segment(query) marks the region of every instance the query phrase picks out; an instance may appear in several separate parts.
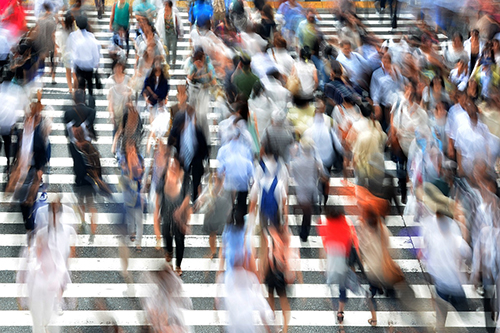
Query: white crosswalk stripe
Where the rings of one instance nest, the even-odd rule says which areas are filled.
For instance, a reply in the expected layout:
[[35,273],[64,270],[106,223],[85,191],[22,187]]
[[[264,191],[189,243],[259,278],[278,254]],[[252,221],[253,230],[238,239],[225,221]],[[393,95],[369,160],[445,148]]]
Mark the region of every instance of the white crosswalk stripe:
[[[144,314],[137,305],[141,297],[148,297],[151,286],[139,281],[143,273],[161,269],[166,264],[162,254],[154,249],[156,242],[153,230],[153,215],[147,213],[144,218],[143,254],[131,255],[128,269],[136,282],[127,284],[120,275],[122,264],[117,253],[121,238],[113,228],[121,217],[116,204],[100,198],[97,203],[97,234],[91,237],[87,226],[82,232],[77,224],[76,257],[68,260],[73,281],[62,296],[66,299],[74,298],[85,304],[84,309],[70,308],[52,321],[51,325],[64,326],[68,333],[79,327],[89,327],[97,332],[100,326],[120,325],[136,332],[135,328],[147,325]],[[293,262],[292,267],[304,274],[304,283],[291,285],[287,294],[292,301],[290,325],[294,332],[332,332],[332,327],[337,326],[335,313],[330,298],[338,299],[338,286],[329,287],[325,283],[324,273],[326,264],[319,254],[323,244],[314,227],[321,225],[322,216],[314,215],[312,221],[313,230],[308,242],[301,242],[297,234],[303,219],[298,210],[293,210],[287,218],[293,233],[291,247],[301,252],[301,258]],[[390,238],[390,247],[395,260],[409,278],[409,284],[418,307],[416,311],[383,296],[376,296],[378,325],[382,327],[415,328],[434,326],[436,314],[432,310],[433,287],[426,282],[415,252],[423,245],[421,238],[415,235],[420,224],[410,216],[390,215],[385,222],[393,234]],[[219,332],[227,321],[225,311],[214,311],[213,299],[225,295],[213,276],[219,271],[219,260],[204,258],[209,246],[208,237],[202,230],[204,214],[193,214],[191,221],[192,234],[186,236],[186,253],[183,263],[185,295],[199,301],[195,310],[186,313],[187,323],[206,332]],[[12,200],[11,196],[1,192],[0,197],[0,332],[9,332],[32,325],[32,318],[28,311],[18,310],[15,299],[27,296],[26,286],[17,284],[14,273],[23,267],[23,260],[17,256],[27,240],[19,208]],[[62,120],[65,107],[72,105],[66,84],[65,70],[60,63],[56,69],[55,85],[50,84],[52,80],[47,74],[41,81],[45,84],[42,104],[52,107],[43,113],[54,120],[50,140],[54,152],[49,164],[54,171],[44,177],[44,181],[49,184],[48,191],[61,194],[63,203],[72,204],[76,202],[74,194],[70,192],[74,177],[71,170],[73,163],[68,153]],[[97,146],[103,156],[101,163],[106,170],[104,180],[115,187],[118,183],[117,160],[110,154],[113,126],[109,121],[107,89],[102,89],[97,97],[96,129],[98,133]],[[486,319],[479,294],[473,285],[465,285],[464,289],[471,304],[468,311],[450,314],[446,324],[449,329],[494,327],[494,323]],[[347,302],[344,326],[366,333],[370,314],[363,302],[363,296],[348,293],[348,298],[353,298],[352,305]],[[108,29],[109,8],[102,20],[97,20],[95,10],[88,11],[88,16],[102,49],[101,74],[103,78],[108,75],[111,62],[106,49],[112,34]],[[188,34],[178,41],[178,65],[171,69],[169,100],[168,105],[174,104],[176,99],[176,85],[185,83],[185,75],[179,64],[190,55]],[[390,29],[388,13],[383,21],[375,13],[360,13],[359,17],[365,20],[366,28],[382,39],[398,37]],[[352,209],[347,217],[356,222],[358,209],[354,198],[336,192],[343,186],[340,178],[331,177],[330,184],[335,193],[329,196],[328,205],[342,205]],[[328,38],[337,37],[337,22],[331,14],[324,12],[318,25]],[[416,22],[412,14],[400,14],[400,25],[404,30]],[[89,300],[104,298],[109,310],[97,310]],[[132,74],[136,52],[131,48],[127,73]],[[297,202],[293,189],[295,185],[292,180],[289,204],[295,207]],[[32,10],[27,10],[29,26],[35,24]],[[392,161],[386,161],[386,168],[391,171],[397,169]],[[281,325],[283,319],[280,311],[276,313],[276,325]],[[184,30],[188,31],[187,14],[183,8]],[[216,170],[218,164],[213,155],[209,167]],[[121,193],[113,193],[114,202],[122,202]],[[0,183],[6,183],[6,174],[0,172]],[[0,156],[0,167],[6,166],[6,159]],[[260,240],[256,235],[252,242],[258,247]],[[218,129],[214,124],[210,131],[215,134]],[[263,294],[267,296],[267,289],[262,285]],[[369,286],[363,283],[363,287],[368,291]],[[146,164],[153,161],[146,157]]]

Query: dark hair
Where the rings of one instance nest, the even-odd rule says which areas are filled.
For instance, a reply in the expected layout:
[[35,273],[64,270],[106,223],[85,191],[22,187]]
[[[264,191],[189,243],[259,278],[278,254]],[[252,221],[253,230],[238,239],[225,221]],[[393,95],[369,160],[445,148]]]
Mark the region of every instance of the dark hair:
[[152,70],[147,79],[148,84],[153,87],[155,86],[156,80],[156,75],[155,73],[157,69],[160,69],[160,72],[159,81],[166,80],[168,80],[167,79],[164,74],[163,69],[161,66],[153,66]]
[[331,71],[335,77],[341,77],[343,73],[342,66],[338,61],[333,59],[330,62]]
[[51,12],[52,10],[52,8],[50,4],[46,2],[44,2],[43,5],[43,9],[47,12]]
[[67,13],[64,17],[64,29],[69,32],[73,31],[73,25],[75,20],[73,16],[69,13]]
[[430,87],[433,88],[434,86],[434,80],[436,79],[440,79],[441,81],[441,85],[443,89],[445,88],[445,84],[444,80],[441,76],[435,75],[437,76],[434,76],[430,83]]
[[194,61],[203,60],[205,56],[204,50],[200,47],[197,47],[194,52],[193,55],[193,63]]
[[174,7],[173,6],[173,2],[170,0],[169,0],[164,3],[170,8]]
[[240,117],[246,121],[248,121],[249,113],[248,103],[245,101],[239,101],[235,106],[235,111],[239,113]]
[[349,40],[345,39],[346,40],[342,40],[339,45],[341,46],[339,47],[343,47],[343,46],[348,44],[348,45],[352,47],[352,44]]
[[266,17],[267,16],[270,20],[274,20],[274,11],[272,7],[267,3],[262,7],[262,11]]
[[344,208],[341,206],[326,206],[325,209],[325,214],[327,218],[337,218],[341,216],[344,216],[345,214]]
[[305,61],[307,61],[311,59],[311,52],[309,47],[308,46],[304,46],[300,51],[300,58]]
[[463,37],[459,32],[455,32],[452,37],[452,41],[453,40],[458,37],[463,44]]

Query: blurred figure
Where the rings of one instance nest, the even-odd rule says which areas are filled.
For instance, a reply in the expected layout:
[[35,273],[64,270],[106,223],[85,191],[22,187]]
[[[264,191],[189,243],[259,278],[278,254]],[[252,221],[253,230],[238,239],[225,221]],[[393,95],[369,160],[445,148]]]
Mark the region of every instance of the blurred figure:
[[[396,296],[394,287],[405,279],[400,267],[392,260],[389,250],[389,243],[390,231],[383,222],[383,217],[387,214],[388,204],[386,200],[377,198],[364,188],[357,186],[355,190],[358,201],[358,205],[362,211],[356,227],[359,239],[359,247],[362,261],[366,269],[366,274],[370,287],[374,308],[376,308],[374,297],[377,293],[381,294],[385,292],[386,296],[391,297]],[[372,326],[376,326],[376,321],[370,320]]]
[[[87,176],[87,169],[85,157],[79,151],[77,147],[78,142],[82,143],[85,141],[89,142],[95,139],[94,123],[96,114],[95,107],[95,101],[92,96],[89,96],[89,106],[85,106],[85,94],[83,90],[77,89],[74,95],[75,106],[66,110],[64,114],[64,121],[66,125],[65,133],[69,140],[68,148],[73,161],[73,171],[75,175],[75,193],[78,199],[78,203],[82,222],[82,228],[85,223],[85,214],[88,210],[91,214],[90,223],[91,221],[91,233],[94,234],[97,227],[95,223],[96,213],[96,209],[94,205],[95,192],[90,179]],[[79,135],[75,136],[73,128],[81,128],[81,138]]]
[[322,225],[318,227],[318,232],[322,239],[327,261],[327,282],[333,290],[333,285],[338,283],[340,292],[337,319],[338,324],[343,324],[345,303],[347,302],[347,288],[357,294],[365,294],[368,306],[372,315],[371,322],[372,326],[376,325],[377,321],[375,310],[372,303],[368,298],[368,294],[361,286],[354,271],[354,265],[356,262],[360,264],[359,243],[354,226],[345,216],[342,208],[327,207],[326,212],[326,225]]
[[71,14],[66,13],[61,21],[62,29],[56,30],[56,37],[57,53],[60,60],[63,64],[65,68],[66,78],[69,90],[70,95],[72,95],[77,82],[73,82],[73,77],[71,59],[71,51],[69,48],[68,41],[69,35],[73,32],[74,28],[74,18]]
[[289,239],[290,235],[287,227],[279,232],[272,225],[268,229],[269,234],[268,247],[260,250],[265,251],[262,265],[263,269],[261,273],[261,280],[267,285],[268,291],[268,301],[272,311],[275,312],[275,300],[274,291],[279,297],[280,303],[283,314],[283,326],[281,332],[288,333],[288,325],[290,318],[290,307],[286,291],[287,285],[294,282],[295,276],[292,272],[289,262],[290,258],[289,247]]
[[210,133],[208,125],[207,115],[209,106],[210,94],[209,90],[210,86],[216,85],[216,76],[214,68],[210,59],[205,53],[202,48],[197,48],[189,59],[187,65],[187,78],[189,83],[188,92],[189,103],[196,111],[197,121],[200,125],[206,138],[210,138]]
[[37,232],[34,249],[35,257],[28,270],[26,280],[29,298],[29,307],[33,320],[33,333],[59,332],[59,327],[47,327],[56,311],[61,311],[62,294],[71,281],[68,269],[68,259],[73,251],[70,247],[75,242],[76,236],[75,230],[67,224],[76,222],[76,217],[72,209],[63,207],[58,199],[45,207],[45,214],[41,210],[37,215],[37,222],[41,225],[46,225]]
[[55,77],[55,68],[56,64],[55,59],[55,47],[56,45],[55,40],[55,36],[57,24],[55,16],[49,3],[45,2],[43,5],[43,14],[39,17],[37,21],[35,42],[35,46],[39,51],[39,58],[41,62],[41,67],[44,68],[45,66],[45,59],[49,58],[51,69],[52,84],[56,84]]
[[299,153],[294,158],[290,164],[290,172],[296,183],[296,193],[298,204],[299,204],[303,214],[301,230],[299,235],[302,242],[307,242],[310,233],[311,221],[313,209],[317,204],[318,195],[317,190],[320,177],[325,177],[321,161],[316,158],[314,142],[311,138],[303,138],[301,141]]
[[153,68],[150,75],[146,79],[144,83],[144,87],[142,93],[146,101],[147,108],[150,114],[150,122],[152,123],[155,118],[160,111],[159,109],[163,109],[168,101],[168,94],[170,87],[168,80],[168,72],[165,72],[164,68],[160,62],[155,61]]
[[144,161],[141,155],[138,153],[134,144],[130,142],[125,147],[125,154],[120,162],[122,173],[119,179],[119,186],[123,194],[124,202],[124,211],[125,215],[131,242],[135,242],[136,246],[136,252],[141,253],[142,249],[143,221],[143,208],[144,203],[141,194],[142,185],[142,180],[144,172]]
[[424,243],[422,250],[422,256],[426,264],[426,269],[432,277],[438,297],[435,302],[437,323],[436,328],[437,332],[444,332],[447,313],[447,304],[443,304],[443,300],[456,308],[458,312],[468,310],[468,304],[462,284],[466,283],[466,277],[461,270],[461,263],[465,260],[471,260],[472,252],[466,240],[467,236],[457,221],[453,220],[453,216],[457,213],[454,201],[446,197],[434,185],[424,183],[424,202],[434,215],[430,216],[422,221],[422,235]]
[[295,0],[287,0],[280,5],[277,11],[278,16],[277,20],[283,22],[281,34],[287,42],[288,49],[294,49],[296,46],[295,39],[295,35],[298,26],[303,19],[305,19],[304,10],[302,6]]
[[290,160],[290,149],[294,139],[293,134],[286,123],[286,118],[287,114],[283,111],[275,110],[271,115],[271,126],[268,126],[263,132],[261,140],[261,155],[266,154],[264,147],[268,146],[271,154],[273,154],[279,158],[286,162]]
[[187,310],[192,310],[192,304],[190,299],[184,296],[182,280],[176,275],[168,264],[163,270],[155,272],[148,273],[145,278],[146,282],[151,286],[149,290],[150,296],[142,299],[142,303],[146,316],[147,321],[151,326],[153,332],[158,333],[187,333],[192,331],[185,321],[184,312]]
[[[224,332],[233,333],[245,333],[272,332],[270,325],[272,324],[274,315],[262,294],[261,286],[257,277],[254,273],[247,270],[241,266],[242,262],[239,262],[237,266],[232,270],[225,273],[223,277],[221,276],[219,283],[224,283],[223,288],[225,296],[219,301],[218,309],[228,311],[228,324]],[[258,312],[260,318],[263,324],[263,328],[253,320],[255,312]]]
[[212,259],[216,258],[217,244],[217,236],[222,234],[223,229],[231,215],[233,206],[233,202],[231,200],[231,193],[225,192],[223,187],[224,177],[214,173],[209,175],[209,183],[197,200],[194,208],[197,213],[204,214],[203,231],[209,235],[209,240],[210,252],[207,256]]
[[100,45],[93,34],[87,31],[88,24],[86,16],[80,16],[76,18],[76,23],[79,30],[73,32],[69,35],[67,43],[71,52],[71,57],[75,70],[76,75],[78,82],[78,88],[83,89],[87,88],[89,95],[93,95],[93,81],[94,69],[99,68],[100,56]]
[[113,137],[119,129],[122,127],[123,118],[127,108],[127,103],[131,100],[133,90],[129,86],[131,79],[131,77],[125,74],[125,64],[121,62],[118,62],[113,69],[113,74],[108,79],[105,87],[109,89],[108,94],[108,111],[110,114],[110,120],[113,125]]
[[175,238],[176,250],[176,264],[175,271],[180,277],[182,274],[181,265],[184,254],[185,244],[185,236],[189,230],[188,224],[191,214],[191,209],[189,201],[189,196],[188,187],[183,181],[184,175],[184,171],[177,155],[174,153],[169,159],[166,172],[157,185],[157,189],[156,206],[154,216],[154,228],[157,241],[157,250],[160,246],[161,234],[163,238],[166,262],[170,264],[173,256],[173,241]]
[[177,58],[177,45],[178,39],[183,37],[184,33],[183,22],[178,8],[174,6],[171,0],[164,1],[164,6],[159,10],[155,25],[158,34],[167,49],[166,54],[166,60],[168,65],[175,66]]
[[[127,0],[117,0],[112,6],[109,25],[109,30],[115,33],[119,33],[124,35],[126,46],[126,58],[128,58],[130,46],[129,45],[130,22],[130,18],[132,15],[132,7]],[[97,0],[95,1],[101,1]]]

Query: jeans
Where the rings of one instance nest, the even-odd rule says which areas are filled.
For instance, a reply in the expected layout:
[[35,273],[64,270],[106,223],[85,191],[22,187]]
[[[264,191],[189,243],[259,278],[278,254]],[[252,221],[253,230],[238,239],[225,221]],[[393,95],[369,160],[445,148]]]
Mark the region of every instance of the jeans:
[[141,246],[142,239],[143,233],[143,210],[141,206],[137,207],[132,207],[126,206],[125,209],[129,235],[136,234],[136,245]]
[[[168,34],[166,35],[165,36],[165,45],[167,48],[166,59],[168,64],[171,65],[175,65],[176,61],[177,53],[177,44],[178,38],[176,34]],[[170,57],[170,53],[172,54]]]

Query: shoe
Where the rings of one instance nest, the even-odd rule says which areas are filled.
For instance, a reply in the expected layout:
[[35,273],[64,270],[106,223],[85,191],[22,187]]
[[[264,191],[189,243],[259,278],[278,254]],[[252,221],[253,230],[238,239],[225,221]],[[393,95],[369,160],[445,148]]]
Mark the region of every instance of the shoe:
[[344,319],[344,312],[342,311],[338,311],[337,314],[337,322],[340,324],[342,324]]
[[172,259],[172,253],[168,252],[165,254],[165,256],[167,263],[171,263]]
[[373,327],[377,326],[377,320],[375,319],[371,319],[371,317],[368,321],[369,324]]
[[476,292],[481,296],[484,296],[485,292],[484,287],[481,285],[480,285],[476,288]]
[[140,254],[141,252],[142,254],[142,247],[141,246],[137,246],[136,249],[136,253]]
[[130,241],[133,242],[135,242],[136,236],[135,235],[131,235],[130,237]]
[[51,84],[54,85],[56,85],[58,83],[54,80],[56,79],[52,79],[52,80]]
[[181,277],[183,273],[180,267],[178,266],[176,266],[175,271],[179,277]]

